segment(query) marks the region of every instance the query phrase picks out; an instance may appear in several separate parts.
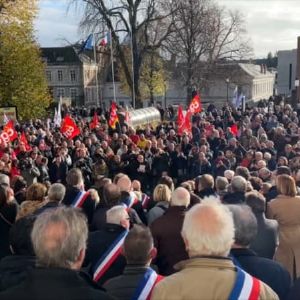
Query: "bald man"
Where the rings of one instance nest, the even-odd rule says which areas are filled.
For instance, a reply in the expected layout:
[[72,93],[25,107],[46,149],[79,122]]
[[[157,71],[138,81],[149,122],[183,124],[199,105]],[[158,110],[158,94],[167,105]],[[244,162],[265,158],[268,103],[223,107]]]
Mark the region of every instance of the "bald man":
[[[123,176],[119,178],[117,182],[117,186],[120,188],[121,194],[121,203],[126,206],[130,215],[131,218],[133,216],[132,215],[129,210],[134,210],[137,214],[140,220],[146,225],[147,225],[147,219],[145,215],[141,201],[137,198],[136,194],[133,192],[132,183],[130,179],[127,175],[123,175]],[[140,223],[139,220],[133,221],[135,220],[131,220],[135,223]]]
[[190,203],[190,194],[184,187],[179,187],[173,191],[171,198],[170,207],[166,210],[165,214],[154,221],[150,227],[154,240],[154,244],[158,252],[155,262],[159,269],[159,273],[165,276],[169,275],[175,272],[173,266],[180,261],[188,258],[183,239],[182,240],[181,231],[185,212]]

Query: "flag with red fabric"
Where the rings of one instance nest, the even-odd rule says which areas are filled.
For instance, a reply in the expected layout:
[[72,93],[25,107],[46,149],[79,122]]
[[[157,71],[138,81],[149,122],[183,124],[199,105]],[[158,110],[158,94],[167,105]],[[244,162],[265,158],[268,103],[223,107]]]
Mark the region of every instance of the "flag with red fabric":
[[31,151],[32,149],[32,148],[29,144],[24,131],[23,131],[19,139],[19,142],[24,144],[26,151]]
[[0,136],[2,142],[8,143],[13,141],[18,138],[18,134],[14,127],[14,123],[13,120],[9,120],[7,124],[4,127],[2,132]]
[[117,113],[117,106],[115,102],[112,102],[110,112],[109,126],[113,129],[117,128],[116,127],[117,122],[119,122],[119,119]]
[[80,134],[80,130],[77,126],[73,119],[70,116],[66,115],[62,122],[62,124],[60,130],[63,135],[68,139],[72,139],[78,135]]
[[197,92],[192,99],[192,100],[189,106],[188,111],[192,113],[193,114],[195,114],[202,111],[202,105],[200,96]]
[[184,130],[185,119],[181,105],[179,105],[178,110],[178,116],[177,120],[178,130],[178,135],[182,135]]
[[232,124],[234,125],[230,126],[231,132],[235,137],[238,135],[238,129],[237,124]]
[[94,115],[90,124],[90,128],[91,130],[96,128],[98,126],[99,122],[97,112],[95,111]]
[[192,112],[188,110],[185,116],[184,130],[188,132],[189,133],[193,132],[192,131],[192,124],[191,122]]

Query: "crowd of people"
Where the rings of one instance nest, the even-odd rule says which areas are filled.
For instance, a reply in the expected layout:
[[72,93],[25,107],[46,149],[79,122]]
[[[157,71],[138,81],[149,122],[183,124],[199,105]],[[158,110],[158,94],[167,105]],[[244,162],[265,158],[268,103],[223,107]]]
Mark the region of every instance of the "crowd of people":
[[[15,125],[16,132],[25,134],[28,144],[18,139],[8,144],[2,141],[0,151],[0,299],[192,299],[300,299],[300,126],[299,113],[283,103],[275,105],[270,102],[258,107],[247,108],[243,112],[227,106],[219,109],[211,105],[204,111],[193,115],[191,131],[178,135],[176,122],[163,120],[158,124],[135,128],[127,124],[111,129],[108,124],[109,115],[100,116],[96,128],[90,129],[88,118],[69,111],[81,132],[76,138],[67,140],[55,125],[39,120]],[[169,115],[176,115],[175,111],[168,111]]]

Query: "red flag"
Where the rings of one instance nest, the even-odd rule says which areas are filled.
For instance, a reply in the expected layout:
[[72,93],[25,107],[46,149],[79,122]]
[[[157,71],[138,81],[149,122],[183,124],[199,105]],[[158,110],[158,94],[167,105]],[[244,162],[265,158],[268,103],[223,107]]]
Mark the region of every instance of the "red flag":
[[90,129],[95,129],[99,123],[97,112],[95,111],[93,118],[90,124]]
[[198,93],[193,97],[193,98],[189,106],[188,111],[189,111],[193,114],[197,113],[202,111],[202,108],[201,99]]
[[192,131],[192,127],[191,120],[192,113],[189,111],[188,110],[185,116],[184,130],[185,130],[189,133],[193,132]]
[[183,112],[181,105],[179,105],[178,110],[178,116],[177,120],[178,130],[178,135],[182,135],[182,134],[184,130],[184,128],[185,120]]
[[62,122],[62,124],[60,130],[63,135],[68,139],[72,139],[78,135],[80,134],[80,130],[75,123],[72,118],[67,115],[66,115]]
[[238,132],[238,129],[237,124],[232,124],[234,125],[230,126],[231,132],[234,136],[237,136]]
[[32,149],[32,148],[29,144],[24,131],[23,131],[19,139],[19,142],[24,144],[26,151],[31,151]]
[[116,123],[120,121],[119,120],[117,113],[117,107],[115,102],[112,102],[111,107],[110,113],[109,126],[113,129],[117,128],[116,127]]
[[14,128],[14,124],[13,120],[9,120],[7,124],[4,127],[2,132],[0,136],[2,142],[8,143],[14,141],[17,137],[18,139],[18,135],[15,129]]

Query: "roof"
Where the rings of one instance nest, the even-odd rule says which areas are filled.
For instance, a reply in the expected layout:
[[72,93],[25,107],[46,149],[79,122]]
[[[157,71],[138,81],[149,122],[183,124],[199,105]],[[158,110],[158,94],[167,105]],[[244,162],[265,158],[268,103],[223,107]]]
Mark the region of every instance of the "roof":
[[266,70],[266,73],[261,73],[261,67],[260,65],[250,64],[242,63],[237,64],[239,65],[244,72],[245,72],[250,76],[254,78],[272,77],[274,77],[274,73],[270,72],[271,71]]
[[70,46],[65,46],[67,47],[57,47],[41,48],[42,56],[47,62],[49,64],[60,64],[58,65],[64,64],[77,63],[81,63],[81,61],[74,47]]

